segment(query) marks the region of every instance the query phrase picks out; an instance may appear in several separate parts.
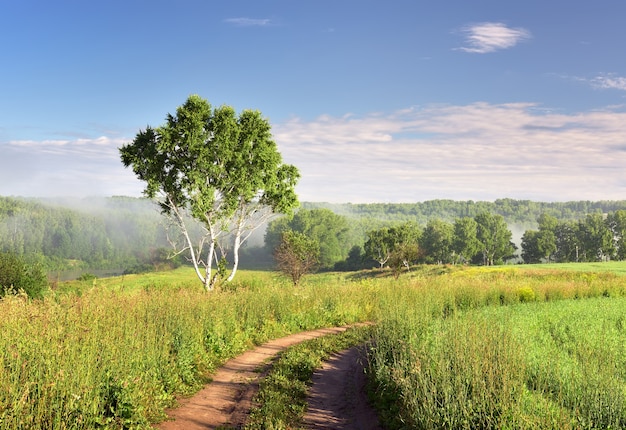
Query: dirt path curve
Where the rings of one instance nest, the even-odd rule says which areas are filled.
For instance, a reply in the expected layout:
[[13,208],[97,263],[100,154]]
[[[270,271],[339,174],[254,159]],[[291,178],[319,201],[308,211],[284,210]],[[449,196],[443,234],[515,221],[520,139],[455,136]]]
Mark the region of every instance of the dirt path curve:
[[368,403],[366,391],[366,376],[363,370],[364,352],[361,347],[355,347],[336,354],[314,373],[311,388],[308,399],[308,410],[304,418],[304,429],[365,430],[381,430],[377,415]]
[[160,423],[154,427],[163,430],[199,430],[214,429],[220,426],[231,426],[236,428],[244,423],[252,404],[252,399],[257,390],[262,373],[257,370],[266,364],[280,352],[291,346],[306,340],[345,331],[348,327],[335,327],[300,333],[275,340],[267,343],[230,360],[213,375],[212,382],[191,398],[179,400],[179,407],[167,411],[170,420]]

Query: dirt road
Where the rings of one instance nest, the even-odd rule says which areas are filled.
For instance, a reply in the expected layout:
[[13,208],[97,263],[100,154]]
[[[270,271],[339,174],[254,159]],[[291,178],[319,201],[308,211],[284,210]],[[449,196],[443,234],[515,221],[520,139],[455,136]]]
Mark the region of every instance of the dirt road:
[[[252,403],[252,399],[258,388],[258,384],[263,372],[258,371],[280,352],[291,346],[306,340],[345,331],[348,327],[338,327],[311,331],[296,334],[272,341],[231,360],[216,372],[211,383],[191,398],[180,400],[179,407],[167,411],[170,420],[158,424],[155,428],[163,430],[198,430],[214,429],[221,426],[228,426],[236,428],[244,424]],[[311,391],[310,414],[305,417],[306,428],[361,429],[378,429],[369,425],[375,421],[375,414],[368,408],[363,396],[363,371],[359,364],[359,354],[356,348],[335,356],[319,373],[314,376],[314,384]],[[361,417],[368,426],[360,426]],[[347,390],[348,395],[341,394],[343,390]]]
[[362,430],[377,430],[382,428],[379,424],[377,415],[367,402],[366,385],[366,376],[363,370],[364,352],[361,348],[355,347],[336,354],[328,361],[324,363],[323,367],[314,373],[313,382],[308,399],[308,410],[304,418],[304,426],[308,429]]

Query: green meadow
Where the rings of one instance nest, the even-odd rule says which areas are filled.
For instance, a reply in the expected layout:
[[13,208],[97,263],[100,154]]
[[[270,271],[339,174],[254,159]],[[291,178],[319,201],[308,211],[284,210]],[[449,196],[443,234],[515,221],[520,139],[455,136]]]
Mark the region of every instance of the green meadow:
[[42,300],[31,300],[22,296],[8,296],[0,301],[0,429],[35,428],[55,429],[144,428],[165,418],[164,409],[175,404],[177,397],[191,395],[210,379],[211,372],[229,358],[270,339],[303,330],[366,321],[376,322],[369,341],[371,393],[388,428],[620,428],[626,426],[626,289],[626,264],[604,263],[598,267],[569,265],[516,266],[492,268],[445,266],[420,266],[396,279],[388,272],[326,273],[307,276],[299,287],[273,272],[241,272],[234,282],[207,295],[189,268],[162,273],[61,283]]

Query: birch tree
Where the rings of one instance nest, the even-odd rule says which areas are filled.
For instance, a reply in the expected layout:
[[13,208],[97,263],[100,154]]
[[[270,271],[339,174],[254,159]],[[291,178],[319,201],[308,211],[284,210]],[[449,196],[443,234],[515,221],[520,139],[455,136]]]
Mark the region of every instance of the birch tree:
[[[297,167],[283,163],[282,158],[272,137],[270,123],[258,111],[246,110],[237,115],[232,107],[224,106],[214,109],[205,99],[193,94],[177,110],[175,115],[168,114],[164,125],[157,128],[147,127],[139,132],[132,142],[120,148],[121,160],[125,167],[131,167],[138,178],[147,183],[143,194],[157,201],[162,211],[178,233],[170,238],[176,254],[184,254],[193,265],[199,279],[207,291],[211,291],[221,277],[228,252],[233,251],[232,267],[226,281],[232,280],[238,268],[240,247],[260,225],[276,212],[289,213],[298,203],[295,188],[299,175]],[[201,234],[193,235],[193,221],[199,222]]]

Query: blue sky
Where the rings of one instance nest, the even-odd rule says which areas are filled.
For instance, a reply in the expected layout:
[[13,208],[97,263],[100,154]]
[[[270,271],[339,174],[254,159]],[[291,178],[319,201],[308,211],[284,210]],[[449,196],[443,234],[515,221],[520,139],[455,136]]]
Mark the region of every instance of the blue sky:
[[299,1],[126,0],[86,1],[0,0],[0,195],[49,197],[65,196],[120,195],[140,196],[143,185],[120,163],[118,149],[146,125],[157,126],[191,94],[200,94],[215,106],[229,104],[237,110],[258,109],[269,119],[284,161],[297,165],[303,175],[297,190],[302,200],[337,202],[413,202],[443,198],[459,200],[491,200],[505,197],[543,201],[626,199],[626,58],[624,54],[626,3],[622,0],[529,0],[371,1],[367,0]]

